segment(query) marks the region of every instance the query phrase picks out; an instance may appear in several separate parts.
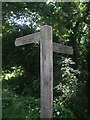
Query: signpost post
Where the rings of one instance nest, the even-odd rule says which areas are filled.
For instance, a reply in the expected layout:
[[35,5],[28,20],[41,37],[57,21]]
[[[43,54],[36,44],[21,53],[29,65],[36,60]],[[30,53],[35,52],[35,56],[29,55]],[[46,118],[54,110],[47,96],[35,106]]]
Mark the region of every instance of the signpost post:
[[40,41],[40,66],[41,82],[41,116],[39,117],[44,118],[53,118],[53,51],[59,53],[68,54],[72,55],[73,53],[73,48],[68,46],[57,43],[53,43],[53,38],[52,27],[47,25],[43,26],[42,25],[40,32],[35,33],[33,34],[27,35],[23,37],[17,38],[15,42],[15,45],[18,46],[29,44],[31,44],[31,43]]

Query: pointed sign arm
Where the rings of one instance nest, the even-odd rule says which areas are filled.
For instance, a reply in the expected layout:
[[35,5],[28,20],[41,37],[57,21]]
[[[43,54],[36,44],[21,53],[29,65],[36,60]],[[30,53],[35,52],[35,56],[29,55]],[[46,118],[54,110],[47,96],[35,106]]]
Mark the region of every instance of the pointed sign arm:
[[73,53],[73,48],[69,46],[57,43],[53,42],[53,51],[59,53],[72,55]]
[[39,42],[40,40],[40,32],[36,32],[38,33],[31,34],[21,37],[17,38],[15,41],[15,46],[20,46],[33,43],[35,42]]
[[[15,40],[15,44],[16,46],[20,46],[33,43],[41,41],[40,40],[40,32],[38,32],[33,34],[32,34],[24,36],[25,37],[20,37]],[[59,53],[67,54],[72,55],[73,53],[73,48],[69,46],[57,43],[53,42],[53,51]]]

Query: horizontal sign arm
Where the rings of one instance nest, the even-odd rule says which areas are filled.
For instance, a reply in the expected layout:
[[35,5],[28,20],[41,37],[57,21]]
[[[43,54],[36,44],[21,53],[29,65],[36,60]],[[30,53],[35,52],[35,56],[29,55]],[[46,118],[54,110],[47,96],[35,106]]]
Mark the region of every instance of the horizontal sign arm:
[[53,51],[59,53],[67,54],[72,55],[73,53],[73,48],[69,46],[57,43],[53,42]]
[[[33,43],[35,42],[39,42],[40,40],[40,32],[38,32],[33,34],[32,34],[24,36],[24,37],[17,38],[15,41],[15,46],[20,46]],[[53,42],[53,51],[59,53],[67,54],[72,55],[73,53],[73,48],[72,47],[61,44]]]
[[41,41],[40,40],[40,32],[38,32],[33,34],[32,34],[24,36],[25,37],[20,37],[15,40],[15,46],[20,46],[28,44],[35,42]]

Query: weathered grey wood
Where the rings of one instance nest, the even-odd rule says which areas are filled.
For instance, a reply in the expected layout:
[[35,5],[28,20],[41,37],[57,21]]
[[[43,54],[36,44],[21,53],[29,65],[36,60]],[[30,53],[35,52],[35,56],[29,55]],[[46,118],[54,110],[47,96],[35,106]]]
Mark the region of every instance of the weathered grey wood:
[[15,45],[18,46],[29,44],[31,43],[40,41],[40,32],[39,32],[32,34],[24,36],[24,37],[17,38],[15,41]]
[[[39,32],[32,34],[24,36],[24,37],[17,38],[15,42],[15,45],[18,46],[29,44],[33,43],[34,42],[39,42],[40,40],[40,32]],[[72,55],[73,53],[73,48],[72,47],[61,44],[57,43],[54,42],[53,45],[53,51],[59,53],[68,54]]]
[[53,51],[59,53],[68,54],[72,55],[73,53],[73,48],[68,46],[57,43],[53,43],[52,40],[53,39],[52,36],[52,27],[47,25],[46,25],[42,27],[41,28],[40,32],[35,33],[33,34],[27,35],[23,37],[17,38],[15,42],[15,45],[18,46],[29,44],[31,43],[40,41],[40,66],[41,82],[41,114],[41,118],[53,118]]
[[40,36],[41,34],[40,43],[40,63],[41,67],[39,68],[41,68],[40,73],[41,71],[41,116],[40,114],[41,118],[52,118],[53,110],[53,51],[52,36],[52,28],[53,27],[49,26],[46,25],[41,28]]
[[57,43],[54,42],[53,45],[53,51],[59,53],[67,54],[72,55],[73,53],[73,48],[72,47],[61,44]]

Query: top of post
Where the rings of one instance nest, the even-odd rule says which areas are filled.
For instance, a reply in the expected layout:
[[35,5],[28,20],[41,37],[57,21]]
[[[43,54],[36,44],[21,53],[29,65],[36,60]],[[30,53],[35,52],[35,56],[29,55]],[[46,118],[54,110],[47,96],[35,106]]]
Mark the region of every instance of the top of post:
[[40,29],[45,28],[52,28],[52,26],[48,25],[44,25],[40,27],[42,28]]

